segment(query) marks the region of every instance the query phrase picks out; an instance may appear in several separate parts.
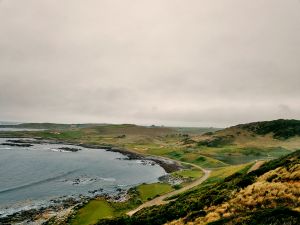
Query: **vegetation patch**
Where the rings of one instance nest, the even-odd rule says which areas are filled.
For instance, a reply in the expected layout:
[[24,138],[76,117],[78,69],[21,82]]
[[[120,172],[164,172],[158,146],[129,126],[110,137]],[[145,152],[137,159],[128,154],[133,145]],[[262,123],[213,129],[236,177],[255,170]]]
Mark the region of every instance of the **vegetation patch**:
[[172,158],[179,159],[184,155],[184,153],[179,151],[171,151],[173,152],[169,152],[167,155]]
[[155,197],[169,192],[173,190],[172,186],[168,184],[164,183],[154,183],[152,184],[143,184],[138,186],[137,189],[137,190],[139,193],[141,200],[144,202],[151,199]]
[[198,142],[198,146],[215,147],[224,147],[224,146],[232,144],[234,140],[234,136],[232,135],[228,135],[226,136],[215,136],[209,139],[203,140]]
[[216,183],[224,181],[225,178],[230,176],[238,172],[243,174],[244,173],[245,173],[250,169],[253,164],[254,163],[248,163],[246,164],[229,166],[215,169],[211,172],[211,173],[210,177],[203,183],[205,184]]
[[188,170],[183,170],[173,173],[175,176],[183,177],[181,178],[193,179],[198,178],[204,175],[203,171],[199,169],[190,169]]
[[213,149],[210,151],[211,157],[215,158],[225,163],[232,165],[242,164],[250,162],[256,160],[268,160],[280,157],[287,154],[291,153],[291,151],[281,147],[246,147],[230,146],[219,149]]
[[74,219],[72,219],[71,224],[72,225],[86,225],[95,224],[101,219],[114,217],[114,211],[110,204],[107,201],[103,200],[93,200],[89,202],[89,203],[79,210]]
[[300,120],[288,120],[281,119],[277,120],[271,121],[258,122],[242,125],[237,125],[240,127],[251,131],[257,134],[261,135],[265,135],[269,133],[273,133],[273,137],[277,139],[287,139],[295,136],[299,136],[300,134]]

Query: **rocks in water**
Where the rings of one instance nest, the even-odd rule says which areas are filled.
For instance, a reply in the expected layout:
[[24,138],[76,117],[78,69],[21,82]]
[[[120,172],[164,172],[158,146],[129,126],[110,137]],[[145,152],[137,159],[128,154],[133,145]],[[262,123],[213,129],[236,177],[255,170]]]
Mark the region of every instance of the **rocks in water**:
[[21,147],[31,147],[34,145],[30,144],[27,144],[23,143],[25,144],[11,143],[1,143],[1,145],[6,146]]
[[159,181],[164,183],[168,183],[172,185],[177,185],[182,183],[186,181],[187,180],[177,177],[175,177],[170,174],[165,174],[167,175],[164,175],[158,178]]
[[88,184],[96,181],[97,180],[96,178],[80,177],[79,178],[75,178],[72,182],[72,186],[73,185]]
[[77,185],[80,184],[80,180],[81,179],[77,178],[73,181],[73,185]]
[[77,152],[82,149],[70,147],[61,147],[57,149],[70,152]]
[[181,165],[175,161],[174,161],[167,159],[162,158],[153,156],[149,156],[151,157],[147,157],[146,159],[153,161],[162,167],[167,173],[171,173],[179,170],[183,168],[182,165]]
[[36,221],[45,213],[57,214],[68,208],[85,201],[82,199],[66,198],[68,199],[58,199],[49,201],[52,203],[52,204],[38,208],[39,209],[32,209],[24,210],[8,215],[4,217],[0,217],[0,224],[38,224],[34,222]]
[[29,139],[10,139],[5,141],[7,142],[6,143],[2,143],[0,144],[6,146],[19,147],[32,147],[34,143],[35,144],[40,144],[41,142],[37,140]]
[[153,161],[151,160],[140,160],[140,163],[143,165],[149,165],[153,166],[157,164]]
[[7,142],[19,144],[43,144],[44,142],[40,140],[30,139],[10,139],[5,142]]
[[61,182],[65,182],[72,185],[85,185],[90,184],[97,181],[101,180],[101,178],[97,177],[91,177],[83,175],[84,176],[75,177],[77,178],[67,179],[61,180]]
[[98,193],[103,192],[103,188],[99,188],[101,189],[97,189],[92,191],[88,191],[88,193],[93,194],[94,194]]

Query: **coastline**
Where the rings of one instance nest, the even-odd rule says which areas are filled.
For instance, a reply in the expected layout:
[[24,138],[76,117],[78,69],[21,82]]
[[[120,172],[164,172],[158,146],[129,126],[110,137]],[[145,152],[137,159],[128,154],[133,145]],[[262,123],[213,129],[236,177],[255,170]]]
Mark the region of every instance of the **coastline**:
[[[70,211],[67,209],[71,209],[71,213],[74,213],[74,210],[78,209],[91,200],[99,198],[104,198],[108,201],[125,201],[128,197],[128,190],[125,192],[117,192],[115,196],[104,193],[97,195],[93,197],[86,197],[82,196],[78,199],[72,198],[72,197],[61,201],[55,205],[44,206],[39,208],[34,208],[22,210],[0,218],[0,222],[5,224],[11,222],[15,223],[24,222],[33,222],[39,220],[45,219],[45,215],[51,215],[48,219],[58,216],[61,212],[66,211]],[[167,174],[180,170],[182,167],[179,162],[167,159],[157,156],[150,156],[141,154],[124,149],[119,148],[111,146],[80,143],[76,143],[72,142],[56,140],[35,138],[15,137],[4,138],[8,139],[11,138],[15,139],[16,143],[22,144],[54,144],[71,145],[75,147],[82,147],[92,149],[102,149],[106,151],[116,152],[121,154],[127,157],[127,158],[119,160],[138,160],[145,161],[150,161],[158,165],[164,169]],[[124,194],[126,195],[124,198]]]
[[[182,165],[177,161],[163,157],[150,155],[144,155],[141,153],[134,152],[127,149],[122,148],[109,145],[105,145],[81,143],[71,142],[58,140],[48,139],[39,138],[21,137],[15,137],[11,136],[9,137],[0,137],[1,138],[5,138],[10,139],[8,138],[20,139],[18,143],[27,144],[55,144],[70,145],[92,149],[102,149],[108,151],[119,153],[125,156],[130,160],[146,160],[153,161],[164,169],[166,173],[170,173],[175,172],[181,169],[182,169]],[[22,139],[28,139],[26,140],[20,140]]]

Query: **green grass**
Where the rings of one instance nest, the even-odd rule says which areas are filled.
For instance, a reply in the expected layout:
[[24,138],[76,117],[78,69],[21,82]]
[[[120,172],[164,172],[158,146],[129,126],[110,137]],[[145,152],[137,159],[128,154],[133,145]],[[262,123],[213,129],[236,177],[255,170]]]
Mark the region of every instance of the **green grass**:
[[187,150],[178,150],[176,151],[172,151],[168,152],[165,156],[169,157],[169,158],[178,160],[184,162],[193,163],[197,165],[201,166],[205,168],[212,168],[223,167],[227,165],[227,164],[223,162],[208,156],[201,155],[200,151],[194,150],[189,151]]
[[89,203],[79,210],[75,217],[71,222],[71,225],[91,225],[96,223],[101,219],[107,218],[111,218],[115,215],[113,209],[107,201],[103,200],[93,200],[89,202]]
[[152,184],[143,184],[137,187],[141,200],[144,202],[157,196],[160,195],[164,194],[173,190],[173,189],[171,186],[171,185],[163,183],[154,183]]
[[240,171],[244,173],[246,171],[254,164],[252,163],[246,163],[248,164],[234,165],[221,168],[220,168],[213,170],[210,176],[204,183],[205,184],[219,182],[223,181],[226,177],[230,176],[235,173]]
[[286,149],[282,147],[251,147],[231,146],[225,146],[227,147],[219,148],[209,148],[205,147],[201,149],[198,150],[198,152],[210,158],[212,158],[220,161],[227,164],[232,165],[244,164],[252,161],[259,160],[265,160],[279,157],[287,154],[291,152],[291,151]]
[[213,132],[223,129],[221,128],[205,127],[175,127],[174,130],[175,128],[178,132],[183,133],[194,135],[199,135],[209,132]]
[[226,166],[227,164],[216,159],[209,157],[197,154],[198,153],[193,153],[195,154],[191,154],[191,157],[190,159],[189,157],[190,155],[188,154],[185,155],[182,159],[182,161],[188,162],[192,162],[192,163],[196,164],[205,168],[214,168]]
[[56,139],[71,140],[75,139],[80,138],[83,136],[83,132],[80,130],[68,130],[66,131],[48,132],[47,131],[43,132],[40,132],[40,136],[44,138],[48,138],[52,139],[52,138]]
[[123,202],[109,202],[105,200],[92,200],[87,204],[81,208],[77,211],[74,218],[67,224],[76,225],[91,225],[97,223],[100,219],[111,218],[116,217],[122,215],[128,211],[135,208],[143,202],[147,201],[148,199],[153,198],[159,195],[172,191],[173,189],[170,184],[160,183],[155,183],[151,184],[143,184],[137,187],[136,190],[130,193],[131,197],[129,201]]
[[183,170],[173,173],[175,176],[177,175],[184,178],[189,178],[193,179],[203,176],[204,174],[201,170],[195,169],[191,169],[187,170]]
[[255,134],[264,135],[271,133],[272,133],[274,138],[281,139],[287,139],[295,136],[299,136],[300,134],[300,120],[291,120],[277,119],[279,120],[268,121],[258,122],[242,125],[240,125],[240,127],[247,129],[255,133]]

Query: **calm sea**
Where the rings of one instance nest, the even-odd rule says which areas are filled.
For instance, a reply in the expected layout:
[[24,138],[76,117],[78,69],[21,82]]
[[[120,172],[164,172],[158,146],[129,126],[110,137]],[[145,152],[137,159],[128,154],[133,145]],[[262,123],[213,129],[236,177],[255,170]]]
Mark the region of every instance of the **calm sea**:
[[[123,160],[127,157],[119,153],[111,152],[101,149],[91,149],[80,147],[76,147],[81,149],[79,152],[66,152],[58,150],[61,147],[74,147],[76,146],[52,144],[35,144],[31,147],[15,147],[0,145],[0,213],[2,216],[22,209],[27,209],[33,207],[43,206],[51,200],[69,196],[78,197],[79,195],[90,196],[94,194],[105,193],[115,193],[119,188],[126,189],[141,183],[156,182],[159,177],[166,173],[160,166],[156,165],[145,164],[138,160]],[[8,140],[0,137],[0,144]]]

